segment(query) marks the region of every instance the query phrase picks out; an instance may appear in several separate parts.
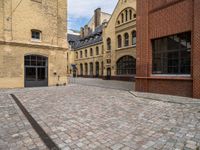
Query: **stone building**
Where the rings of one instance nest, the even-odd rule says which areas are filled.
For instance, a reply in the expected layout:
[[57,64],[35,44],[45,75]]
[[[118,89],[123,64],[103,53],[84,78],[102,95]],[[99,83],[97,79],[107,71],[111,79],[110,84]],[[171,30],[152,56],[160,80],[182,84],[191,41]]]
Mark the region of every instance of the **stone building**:
[[94,15],[89,23],[85,27],[80,29],[80,36],[68,35],[69,38],[68,41],[74,51],[75,61],[77,68],[77,72],[78,76],[89,77],[99,77],[105,79],[128,80],[133,80],[136,70],[136,15],[136,0],[119,0],[117,6],[111,16],[106,13],[102,13],[100,9],[96,9]]
[[67,54],[66,31],[66,20],[67,4],[66,0],[27,0],[23,1],[19,0],[1,0],[0,3],[0,68],[0,88],[28,87],[37,86],[44,86],[62,84],[66,84],[67,81],[66,76]]
[[103,32],[103,44],[105,49],[104,50],[103,60],[104,66],[104,79],[128,80],[133,80],[136,72],[136,0],[119,0],[117,5],[112,15]]
[[136,88],[137,91],[147,92],[151,92],[184,96],[191,97],[200,98],[200,63],[199,59],[200,55],[200,0],[170,0],[166,1],[160,0],[137,0],[137,38],[140,40],[137,40],[137,65]]
[[71,49],[71,54],[69,59],[70,59],[72,63],[72,59],[74,59],[74,64],[70,64],[71,66],[71,74],[72,72],[75,77],[75,75],[83,77],[102,77],[103,75],[103,46],[102,33],[104,24],[110,19],[110,15],[108,13],[102,12],[100,8],[99,8],[94,11],[94,15],[87,25],[86,25],[80,29],[80,35],[68,34],[68,41],[70,45]]

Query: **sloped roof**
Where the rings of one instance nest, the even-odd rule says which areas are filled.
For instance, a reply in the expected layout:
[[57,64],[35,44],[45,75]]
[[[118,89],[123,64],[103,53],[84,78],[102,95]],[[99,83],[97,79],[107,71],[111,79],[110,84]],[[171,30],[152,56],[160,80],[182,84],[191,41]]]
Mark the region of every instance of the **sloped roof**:
[[71,45],[73,49],[77,49],[86,47],[90,45],[92,45],[96,43],[102,42],[102,35],[103,25],[101,25],[97,27],[94,32],[91,33],[87,36],[83,38],[82,39],[79,35],[77,38],[77,35],[74,35],[68,34],[68,42],[72,41],[73,42],[75,43],[72,45]]

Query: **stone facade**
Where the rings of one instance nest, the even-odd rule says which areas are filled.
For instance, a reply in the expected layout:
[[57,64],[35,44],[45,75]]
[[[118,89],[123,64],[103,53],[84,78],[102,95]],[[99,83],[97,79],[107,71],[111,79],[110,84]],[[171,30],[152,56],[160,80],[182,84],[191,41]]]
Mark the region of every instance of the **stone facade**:
[[[47,0],[42,1],[40,0],[17,1],[9,0],[1,0],[0,5],[0,25],[0,88],[7,88],[24,87],[26,79],[25,76],[25,56],[30,55],[34,55],[45,56],[48,60],[46,73],[49,86],[59,84],[66,84],[67,80],[66,76],[67,56],[67,50],[68,46],[66,42],[66,18],[67,4],[66,0],[59,0],[55,1]],[[40,39],[38,40],[33,39],[33,31],[40,31]]]
[[[104,53],[103,61],[105,65],[104,66],[104,79],[106,79],[108,75],[109,74],[111,73],[111,79],[127,80],[131,80],[134,79],[134,74],[124,73],[118,73],[117,70],[117,61],[124,56],[130,56],[134,58],[135,60],[136,56],[136,43],[133,43],[133,38],[132,33],[137,30],[136,29],[136,0],[119,0],[117,5],[113,13],[111,18],[105,28],[103,34],[103,42],[105,50]],[[125,34],[128,33],[128,41],[129,41],[127,45],[125,45]],[[118,40],[118,36],[121,36],[121,46],[117,45],[119,44]],[[109,50],[107,40],[110,39],[111,41],[110,49]],[[135,69],[135,64],[130,68]],[[109,73],[109,72],[111,68],[111,72]],[[123,16],[123,21],[122,18],[122,14]]]
[[[137,36],[139,40],[137,40],[137,66],[136,89],[138,91],[147,92],[151,92],[184,96],[200,98],[200,71],[199,73],[200,67],[199,58],[200,54],[199,50],[200,17],[200,4],[199,0],[171,0],[167,1],[159,0],[138,0],[137,3]],[[156,75],[152,74],[152,45],[151,41],[158,38],[183,33],[189,31],[191,34],[191,56],[190,60],[191,66],[190,65],[191,70],[190,74],[186,75],[185,74],[179,75],[174,74]]]
[[[112,14],[108,20],[108,13],[102,13],[106,16],[98,15],[98,13],[102,14],[99,8],[95,10],[95,14],[92,18],[88,25],[81,29],[80,34],[78,41],[74,40],[75,46],[74,46],[72,41],[68,40],[74,51],[74,57],[75,63],[77,67],[77,75],[85,77],[100,77],[104,79],[130,80],[134,79],[136,64],[135,66],[136,50],[136,42],[133,41],[136,40],[136,35],[133,38],[133,33],[136,34],[136,4],[136,0],[119,0],[117,6]],[[130,68],[124,68],[124,71],[117,68],[117,62],[122,58],[127,58],[127,61],[135,61],[130,64],[125,64]],[[110,40],[110,47],[109,50],[107,46],[107,42],[108,37]],[[128,43],[125,44],[125,34],[128,35]],[[121,37],[121,47],[119,44],[118,38],[119,34]],[[92,55],[90,55],[90,50],[94,51]],[[124,16],[123,21],[121,20],[122,15]],[[96,28],[92,30],[94,25]],[[98,50],[98,54],[96,54],[97,48]],[[88,42],[90,44],[83,44]],[[88,36],[88,30],[90,34]],[[89,42],[93,40],[95,42]],[[87,50],[87,57],[86,53]],[[93,23],[90,22],[93,21]]]

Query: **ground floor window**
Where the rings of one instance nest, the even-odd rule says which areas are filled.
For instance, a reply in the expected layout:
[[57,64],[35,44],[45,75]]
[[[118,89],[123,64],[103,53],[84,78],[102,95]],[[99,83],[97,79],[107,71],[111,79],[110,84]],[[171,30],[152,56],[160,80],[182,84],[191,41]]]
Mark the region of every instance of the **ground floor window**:
[[136,59],[131,56],[123,56],[125,57],[121,57],[117,62],[117,75],[132,75],[136,74]]
[[165,37],[157,39],[152,40],[152,47],[153,51],[152,58],[153,62],[152,73],[155,74],[190,74],[191,72],[191,32],[184,32],[186,33],[182,33]]

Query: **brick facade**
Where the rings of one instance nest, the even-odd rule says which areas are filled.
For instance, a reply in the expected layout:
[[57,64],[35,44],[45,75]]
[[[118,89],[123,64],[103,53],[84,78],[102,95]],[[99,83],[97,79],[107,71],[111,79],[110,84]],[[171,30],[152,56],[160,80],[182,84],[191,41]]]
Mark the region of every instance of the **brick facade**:
[[[162,0],[138,0],[137,3],[137,65],[136,88],[137,91],[159,93],[177,95],[191,97],[200,98],[200,61],[198,60],[200,56],[200,16],[200,0],[170,0],[166,1]],[[186,31],[191,31],[192,35],[192,41],[191,76],[166,76],[152,75],[152,50],[151,39],[153,39],[166,36],[184,32],[188,32]]]

